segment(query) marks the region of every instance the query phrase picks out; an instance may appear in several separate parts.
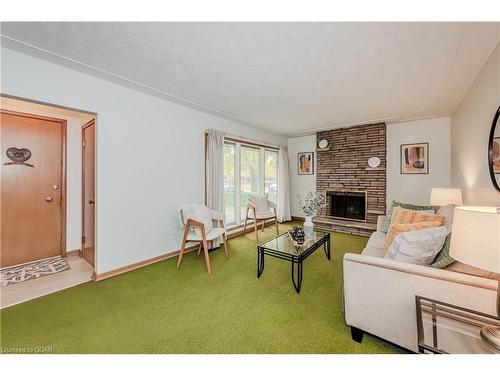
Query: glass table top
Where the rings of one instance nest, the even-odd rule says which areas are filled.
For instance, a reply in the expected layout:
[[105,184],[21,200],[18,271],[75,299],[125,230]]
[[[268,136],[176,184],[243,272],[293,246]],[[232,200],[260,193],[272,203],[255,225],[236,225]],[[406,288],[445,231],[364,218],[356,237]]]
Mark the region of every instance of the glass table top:
[[274,251],[283,253],[295,256],[298,256],[308,250],[312,246],[323,239],[328,236],[328,232],[313,231],[313,235],[308,239],[307,237],[303,245],[296,246],[292,238],[288,232],[286,232],[275,238],[259,245],[259,247]]
[[418,314],[419,346],[432,352],[460,354],[468,354],[479,353],[483,354],[496,353],[500,353],[495,348],[489,345],[481,338],[480,331],[482,327],[489,324],[497,326],[500,325],[500,319],[490,316],[448,304],[442,303],[421,297],[417,297],[417,301]]

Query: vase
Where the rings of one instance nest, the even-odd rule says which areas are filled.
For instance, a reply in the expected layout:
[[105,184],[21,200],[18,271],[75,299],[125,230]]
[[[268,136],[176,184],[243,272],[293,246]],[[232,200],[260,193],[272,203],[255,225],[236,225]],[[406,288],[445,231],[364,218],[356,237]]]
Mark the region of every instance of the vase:
[[312,217],[311,216],[307,216],[305,217],[304,228],[304,233],[306,238],[312,238],[313,233],[314,225],[312,221]]

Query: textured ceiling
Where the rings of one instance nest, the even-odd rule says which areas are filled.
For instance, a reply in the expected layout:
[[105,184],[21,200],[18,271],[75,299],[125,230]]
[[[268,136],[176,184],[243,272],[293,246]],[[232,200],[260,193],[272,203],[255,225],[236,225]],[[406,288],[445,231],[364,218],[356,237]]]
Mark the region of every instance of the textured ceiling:
[[461,100],[500,39],[500,23],[2,23],[2,35],[100,70],[122,77],[163,93],[189,105],[281,134],[294,135],[331,127],[382,120],[391,121],[450,115]]

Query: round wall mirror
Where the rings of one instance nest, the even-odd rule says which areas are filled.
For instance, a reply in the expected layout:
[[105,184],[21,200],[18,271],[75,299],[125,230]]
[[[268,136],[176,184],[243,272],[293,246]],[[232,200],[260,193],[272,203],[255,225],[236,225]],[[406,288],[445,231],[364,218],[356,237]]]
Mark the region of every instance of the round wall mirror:
[[489,168],[491,177],[493,184],[498,191],[500,191],[500,127],[499,123],[500,111],[500,106],[496,112],[493,121],[490,133],[489,141],[488,154]]

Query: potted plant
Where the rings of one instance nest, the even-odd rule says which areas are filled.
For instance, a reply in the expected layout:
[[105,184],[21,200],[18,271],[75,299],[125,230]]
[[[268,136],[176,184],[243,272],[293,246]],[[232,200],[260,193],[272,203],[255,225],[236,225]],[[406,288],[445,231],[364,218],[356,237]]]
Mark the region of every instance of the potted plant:
[[303,201],[299,195],[299,206],[305,216],[304,230],[306,237],[311,237],[313,232],[313,226],[312,217],[315,215],[325,207],[326,199],[324,194],[316,192],[308,192],[305,196]]

